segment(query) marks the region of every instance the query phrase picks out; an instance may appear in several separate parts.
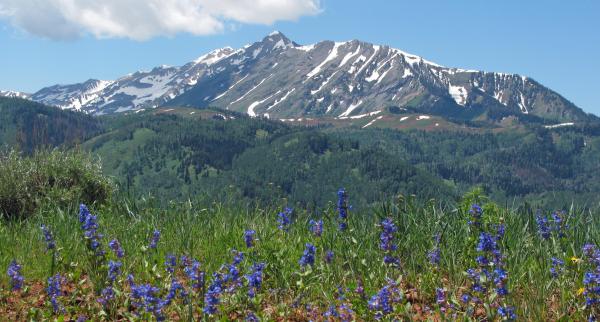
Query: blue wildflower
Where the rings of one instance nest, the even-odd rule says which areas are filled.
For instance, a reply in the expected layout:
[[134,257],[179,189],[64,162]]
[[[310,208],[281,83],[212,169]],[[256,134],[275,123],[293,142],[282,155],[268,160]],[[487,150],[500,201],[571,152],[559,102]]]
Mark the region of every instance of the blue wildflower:
[[325,255],[324,260],[326,264],[331,264],[334,258],[334,252],[331,250],[327,250],[325,253]]
[[514,320],[516,319],[516,315],[513,307],[506,307],[502,306],[498,308],[498,314],[503,318],[507,320]]
[[169,273],[174,273],[176,265],[177,265],[177,257],[171,254],[167,254],[165,258],[165,270]]
[[80,204],[79,213],[78,215],[80,223],[82,223],[82,225],[89,214],[90,216],[90,213],[86,205],[84,204]]
[[536,222],[538,230],[539,235],[544,239],[549,239],[551,235],[551,230],[548,219],[547,217],[543,216],[538,213],[536,216]]
[[286,207],[282,212],[278,213],[277,217],[278,227],[281,230],[286,231],[288,230],[290,225],[291,225],[291,217],[293,210],[290,208]]
[[314,236],[317,237],[321,237],[323,232],[323,221],[322,219],[318,220],[312,220],[312,218],[309,222],[310,229]]
[[328,309],[323,315],[324,317],[329,318],[338,318],[339,316],[339,312],[338,314],[337,307],[334,305],[330,305]]
[[57,313],[64,310],[64,309],[57,299],[62,295],[62,282],[63,278],[58,273],[56,275],[49,277],[47,281],[47,286],[46,290],[53,308],[54,312]]
[[22,275],[21,271],[22,267],[15,261],[17,260],[13,260],[9,265],[7,270],[7,274],[9,277],[11,281],[12,290],[19,290],[23,287],[24,278]]
[[387,252],[393,251],[397,249],[397,245],[394,242],[394,235],[397,230],[397,228],[391,219],[387,218],[381,222],[382,232],[380,236],[380,249]]
[[552,256],[551,261],[552,265],[550,269],[551,276],[554,278],[558,278],[559,275],[563,272],[564,268],[564,264],[565,264],[563,260],[553,257]]
[[393,305],[401,299],[401,293],[398,288],[397,284],[393,281],[388,281],[388,284],[383,287],[376,295],[372,296],[368,302],[368,306],[370,310],[377,312],[375,317],[378,319],[393,312]]
[[446,291],[442,288],[436,288],[436,303],[440,305],[445,304],[446,300]]
[[138,310],[144,309],[143,310],[154,315],[156,319],[160,321],[164,320],[164,316],[163,316],[161,311],[163,307],[162,301],[158,295],[160,291],[159,288],[153,286],[149,284],[143,284],[139,285],[135,284],[132,274],[128,278],[130,284],[132,301],[131,304]]
[[468,222],[469,225],[474,225],[472,226],[480,227],[482,223],[481,222],[483,212],[482,208],[478,205],[477,204],[473,204],[470,209],[469,213],[471,217],[469,221]]
[[223,292],[223,284],[224,282],[222,274],[215,272],[213,275],[213,279],[205,295],[203,313],[211,315],[217,313],[217,308],[220,302],[220,297]]
[[110,249],[114,252],[118,259],[119,258],[123,258],[124,256],[124,251],[120,243],[117,239],[113,239],[108,244]]
[[337,193],[338,196],[337,207],[338,216],[339,224],[338,223],[339,230],[346,230],[348,226],[348,208],[349,210],[348,203],[348,196],[346,191],[344,188],[340,188]]
[[114,299],[115,295],[115,294],[114,290],[112,286],[106,286],[101,292],[101,296],[96,301],[106,307],[110,301]]
[[339,314],[339,320],[343,322],[349,322],[354,321],[354,312],[350,307],[348,304],[344,303],[340,305],[338,310]]
[[187,275],[190,280],[192,284],[192,288],[197,291],[203,289],[205,281],[205,273],[200,270],[200,262],[196,260],[192,260],[191,263],[187,264],[184,270],[185,274]]
[[151,249],[156,249],[159,241],[160,240],[161,232],[157,229],[156,228],[153,232],[150,242],[149,246],[147,246]]
[[255,297],[257,291],[261,288],[263,279],[263,271],[265,267],[264,263],[253,264],[250,274],[246,275],[246,278],[248,282],[248,295],[251,299]]
[[47,248],[47,250],[52,250],[56,248],[56,246],[54,238],[52,233],[48,227],[46,225],[42,224],[41,227],[41,229],[43,233]]
[[118,261],[114,261],[110,260],[108,264],[108,278],[110,282],[114,282],[116,279],[119,274],[120,276],[121,271],[122,263]]
[[255,230],[246,230],[244,233],[244,240],[247,248],[251,248],[254,247],[255,238],[256,232]]
[[300,266],[303,267],[310,265],[312,266],[314,264],[315,258],[316,247],[313,245],[309,243],[305,244],[305,249],[303,255],[299,261]]
[[96,256],[103,256],[104,252],[101,248],[101,242],[100,242],[103,237],[98,231],[99,226],[97,222],[97,216],[92,215],[85,207],[83,211],[80,210],[80,222],[82,223],[81,228],[84,232],[84,236],[88,242],[88,248],[94,252],[95,252]]

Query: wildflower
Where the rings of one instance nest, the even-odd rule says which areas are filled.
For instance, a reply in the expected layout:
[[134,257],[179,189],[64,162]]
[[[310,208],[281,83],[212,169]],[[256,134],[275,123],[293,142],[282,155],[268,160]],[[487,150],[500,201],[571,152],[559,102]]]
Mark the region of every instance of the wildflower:
[[47,248],[47,250],[52,250],[56,248],[56,246],[54,238],[52,233],[49,229],[48,227],[43,224],[41,225],[41,229],[43,233]]
[[107,305],[112,299],[114,299],[115,294],[112,286],[107,286],[101,291],[101,295],[100,298],[96,299],[98,300],[96,301],[104,306],[108,306]]
[[551,258],[552,266],[550,269],[551,276],[554,278],[557,278],[564,269],[564,261],[560,259],[553,257]]
[[382,250],[387,252],[396,250],[397,248],[394,242],[394,233],[398,230],[390,218],[389,217],[381,222],[382,232],[380,238],[380,247]]
[[286,207],[282,212],[278,213],[278,217],[277,220],[278,224],[278,228],[281,230],[286,231],[288,230],[290,225],[291,225],[291,217],[293,210],[290,208]]
[[343,231],[347,229],[348,225],[348,211],[350,207],[348,205],[348,196],[344,188],[340,188],[338,191],[338,200],[337,204],[338,218],[338,229]]
[[59,273],[55,275],[50,277],[49,276],[47,283],[48,285],[46,289],[47,293],[50,298],[51,303],[54,311],[56,313],[63,310],[63,308],[58,301],[58,298],[63,295],[61,289],[62,285],[62,278]]
[[442,288],[436,288],[436,302],[441,305],[445,303],[446,301],[446,291]]
[[385,255],[384,258],[384,263],[395,267],[399,267],[401,263],[399,258],[393,256],[387,255]]
[[97,216],[92,215],[84,206],[83,212],[80,207],[80,216],[81,228],[84,232],[84,236],[88,242],[88,248],[94,252],[95,252],[96,256],[102,256],[105,254],[102,250],[100,241],[104,236],[97,231],[99,227],[97,220]]
[[151,249],[156,249],[159,241],[160,239],[161,233],[159,230],[155,229],[152,235],[152,237],[150,243],[148,247]]
[[301,267],[305,267],[307,265],[313,265],[315,260],[315,256],[316,248],[315,246],[309,243],[305,244],[305,249],[303,255],[299,261],[299,263]]
[[321,236],[323,232],[323,221],[322,219],[317,221],[318,220],[313,220],[311,219],[309,223],[310,229],[314,236],[317,237],[321,237]]
[[260,321],[258,317],[252,312],[250,312],[247,316],[245,320],[247,322],[258,322]]
[[434,249],[429,252],[428,251],[427,257],[431,265],[438,266],[440,262],[440,251],[439,247],[435,247]]
[[233,261],[232,265],[237,265],[241,263],[243,261],[244,257],[244,253],[236,250],[232,250],[233,255],[234,253]]
[[177,279],[173,278],[171,281],[171,284],[168,292],[164,299],[160,301],[160,304],[161,308],[170,305],[177,295],[179,293],[181,298],[187,298],[188,293],[185,290],[181,284]]
[[247,248],[252,248],[254,245],[256,231],[254,230],[246,230],[244,233],[244,240]]
[[177,265],[176,260],[177,260],[175,256],[171,254],[167,254],[165,260],[165,270],[169,273],[174,273],[176,265]]
[[184,268],[184,272],[188,277],[192,283],[192,288],[197,291],[204,287],[205,272],[200,271],[200,262],[196,260],[192,260],[191,263]]
[[469,212],[471,218],[468,222],[469,225],[472,225],[477,227],[481,226],[481,221],[483,213],[483,212],[482,208],[478,205],[477,204],[473,204],[470,209]]
[[149,284],[144,284],[138,285],[134,283],[133,276],[129,275],[128,279],[130,284],[132,301],[131,303],[136,309],[140,310],[142,309],[147,312],[152,313],[155,317],[159,321],[164,319],[161,312],[163,306],[161,303],[161,299],[158,297],[159,289]]
[[397,284],[393,281],[388,281],[388,284],[383,287],[376,295],[372,296],[368,303],[369,309],[373,311],[377,311],[376,318],[381,319],[385,315],[387,315],[393,312],[393,304],[401,299],[401,293],[398,288]]
[[338,314],[337,307],[334,305],[330,305],[328,309],[323,315],[324,317],[329,318],[335,318],[339,317],[339,312]]
[[349,322],[354,320],[354,312],[350,307],[348,304],[344,303],[339,306],[339,317],[340,321],[345,322]]
[[261,287],[263,279],[263,272],[265,265],[263,262],[258,264],[254,264],[252,267],[251,273],[245,276],[248,282],[248,295],[251,299],[255,297],[256,293]]
[[21,273],[21,271],[22,267],[15,261],[17,260],[13,260],[9,265],[8,267],[7,274],[9,277],[11,281],[12,290],[19,290],[22,288],[23,284],[24,278]]
[[84,223],[85,220],[90,213],[86,205],[84,204],[80,204],[80,206],[79,215],[78,215],[80,223]]
[[115,281],[117,277],[121,272],[122,263],[118,261],[114,261],[110,260],[108,264],[108,278],[110,282],[114,282]]
[[514,320],[516,319],[516,315],[513,307],[506,307],[502,306],[498,308],[498,313],[503,319],[510,320]]
[[327,250],[325,254],[325,258],[324,259],[327,264],[330,264],[333,260],[334,256],[334,252],[331,250]]
[[222,274],[215,272],[213,275],[213,280],[207,291],[205,295],[203,313],[211,315],[217,313],[217,307],[220,302],[220,297],[223,291],[223,282],[224,282]]
[[120,242],[116,239],[112,239],[108,244],[110,249],[114,252],[118,259],[119,258],[123,258],[124,256],[124,251],[121,246]]
[[549,239],[551,235],[551,229],[549,223],[548,218],[544,216],[542,216],[538,213],[536,216],[536,221],[538,229],[538,232],[543,239]]

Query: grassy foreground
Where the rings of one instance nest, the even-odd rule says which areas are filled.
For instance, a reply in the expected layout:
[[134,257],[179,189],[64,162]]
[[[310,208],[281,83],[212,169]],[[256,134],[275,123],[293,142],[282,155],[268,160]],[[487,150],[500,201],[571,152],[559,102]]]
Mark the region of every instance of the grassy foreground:
[[25,221],[0,221],[0,305],[0,320],[246,320],[250,321],[295,320],[338,320],[345,321],[382,319],[464,320],[586,320],[595,316],[598,305],[600,252],[593,246],[598,242],[600,221],[597,214],[574,211],[550,214],[503,209],[489,202],[477,192],[467,195],[458,209],[440,209],[433,204],[417,206],[409,199],[401,198],[372,210],[351,209],[347,193],[340,191],[338,200],[320,213],[307,213],[301,209],[249,209],[219,204],[173,203],[164,209],[145,201],[112,202],[97,209],[64,209],[45,207]]

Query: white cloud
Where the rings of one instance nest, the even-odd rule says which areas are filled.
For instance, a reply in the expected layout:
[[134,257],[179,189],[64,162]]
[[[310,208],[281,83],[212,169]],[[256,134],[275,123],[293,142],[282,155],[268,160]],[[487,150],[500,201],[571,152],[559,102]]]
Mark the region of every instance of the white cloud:
[[52,39],[70,39],[79,37],[87,33],[99,38],[129,38],[137,40],[144,40],[157,36],[169,36],[179,33],[188,33],[196,35],[208,35],[224,31],[227,22],[270,25],[277,21],[288,20],[295,20],[305,15],[312,15],[320,13],[320,0],[0,0],[0,18],[6,19],[14,26],[32,34]]

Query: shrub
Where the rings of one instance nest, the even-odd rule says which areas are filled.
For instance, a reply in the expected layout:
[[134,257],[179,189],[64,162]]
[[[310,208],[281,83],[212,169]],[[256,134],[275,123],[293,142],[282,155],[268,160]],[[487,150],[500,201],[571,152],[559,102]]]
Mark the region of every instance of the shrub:
[[14,151],[0,152],[0,213],[9,219],[23,219],[29,216],[45,203],[50,202],[63,206],[75,204],[81,202],[90,203],[104,203],[111,197],[114,187],[110,180],[102,174],[100,163],[88,154],[76,151],[67,152],[58,150],[40,151],[26,157]]

